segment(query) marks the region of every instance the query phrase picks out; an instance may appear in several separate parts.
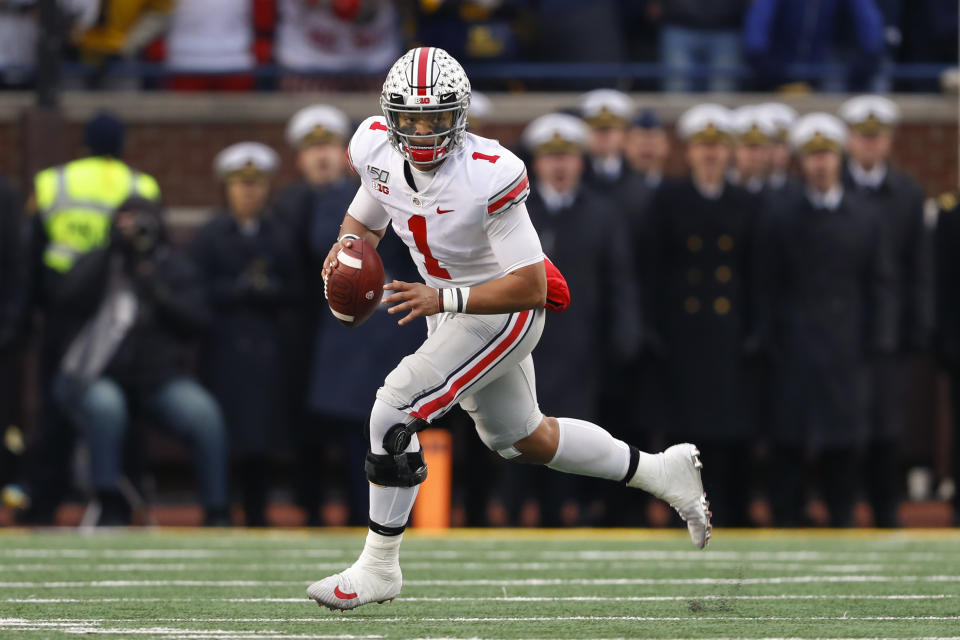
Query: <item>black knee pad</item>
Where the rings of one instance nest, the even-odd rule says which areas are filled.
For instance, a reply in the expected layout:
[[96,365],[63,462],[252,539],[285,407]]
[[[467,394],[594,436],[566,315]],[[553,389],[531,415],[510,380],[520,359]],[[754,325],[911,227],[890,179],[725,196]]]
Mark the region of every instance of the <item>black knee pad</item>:
[[375,484],[390,487],[412,487],[423,483],[427,476],[427,466],[423,456],[422,450],[413,453],[385,454],[375,454],[369,450],[365,460],[365,469],[368,480]]
[[413,435],[429,426],[427,422],[418,418],[409,423],[400,423],[393,425],[386,433],[382,445],[387,452],[391,454],[398,454],[406,450],[412,439]]

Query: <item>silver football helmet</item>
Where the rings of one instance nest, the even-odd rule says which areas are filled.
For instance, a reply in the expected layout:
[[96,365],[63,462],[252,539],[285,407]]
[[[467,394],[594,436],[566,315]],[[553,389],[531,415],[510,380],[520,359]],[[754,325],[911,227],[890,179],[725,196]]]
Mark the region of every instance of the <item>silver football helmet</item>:
[[[386,119],[391,144],[409,161],[416,164],[432,164],[454,153],[461,145],[465,134],[471,95],[470,83],[461,65],[444,50],[434,47],[418,47],[407,52],[392,66],[384,83],[381,98],[381,108]],[[411,127],[401,127],[401,115],[410,113],[452,114],[449,126],[434,131],[428,136],[416,136]],[[433,144],[427,145],[421,143],[425,137],[433,138]],[[419,138],[416,145],[413,138]]]

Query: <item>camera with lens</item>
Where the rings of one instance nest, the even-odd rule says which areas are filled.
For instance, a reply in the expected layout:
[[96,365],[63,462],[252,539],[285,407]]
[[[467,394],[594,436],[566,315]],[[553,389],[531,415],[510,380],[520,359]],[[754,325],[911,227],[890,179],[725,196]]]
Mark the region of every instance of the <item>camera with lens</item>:
[[135,254],[146,254],[151,253],[161,240],[162,231],[161,208],[158,203],[139,197],[131,197],[117,209],[114,221],[114,239],[125,250]]
[[135,212],[128,241],[131,247],[138,253],[149,253],[156,246],[160,233],[160,228],[159,221],[154,216],[141,212]]

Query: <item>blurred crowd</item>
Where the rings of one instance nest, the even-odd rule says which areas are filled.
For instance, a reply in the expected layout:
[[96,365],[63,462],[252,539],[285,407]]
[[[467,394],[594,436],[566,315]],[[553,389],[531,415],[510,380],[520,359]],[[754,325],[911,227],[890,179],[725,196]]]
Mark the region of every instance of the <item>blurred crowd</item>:
[[[587,418],[649,451],[680,440],[697,442],[707,464],[704,473],[718,526],[810,525],[809,500],[821,497],[833,526],[850,526],[856,500],[868,500],[878,526],[896,526],[904,490],[908,360],[919,354],[935,354],[960,391],[960,209],[955,196],[942,197],[936,229],[925,223],[923,191],[888,159],[900,114],[897,104],[877,94],[845,101],[837,114],[798,114],[786,104],[768,103],[730,109],[709,102],[692,107],[675,124],[683,149],[673,149],[662,119],[617,90],[590,90],[566,112],[546,114],[528,124],[517,149],[532,176],[528,209],[546,252],[568,278],[573,303],[564,314],[551,314],[536,353],[538,399],[546,412]],[[143,501],[143,477],[152,455],[147,428],[163,430],[186,443],[195,461],[195,486],[209,526],[230,524],[230,504],[241,505],[246,525],[267,525],[266,504],[282,479],[311,524],[366,523],[363,428],[374,393],[388,371],[426,337],[423,322],[401,328],[383,311],[355,330],[341,327],[326,307],[319,270],[359,184],[344,156],[354,126],[339,109],[318,103],[294,114],[286,127],[287,150],[242,140],[211,159],[224,204],[199,228],[175,242],[165,221],[160,184],[123,161],[125,124],[105,111],[83,128],[88,155],[37,173],[27,199],[0,180],[0,367],[4,437],[0,451],[0,489],[23,523],[50,523],[63,500],[80,489],[95,505],[90,522],[127,524]],[[636,493],[583,478],[546,476],[543,469],[505,464],[480,444],[465,413],[454,411],[441,421],[454,435],[454,487],[463,523],[475,525],[639,525],[648,517]],[[405,246],[390,232],[378,247],[389,279],[420,280]],[[20,430],[24,379],[34,380],[38,423],[27,443]],[[491,102],[475,92],[469,129],[483,136]],[[294,158],[300,178],[279,188],[272,179],[284,153]],[[663,177],[667,159],[682,152],[687,169],[681,177]],[[35,366],[24,367],[23,350],[34,351]],[[757,514],[757,499],[765,499],[773,513]],[[952,473],[960,469],[956,443]]]
[[[470,69],[478,63],[569,62],[600,63],[648,63],[653,70],[642,75],[613,70],[605,80],[620,77],[623,89],[663,89],[671,91],[800,88],[840,91],[937,90],[936,74],[893,81],[891,71],[894,63],[956,63],[958,10],[953,0],[638,0],[244,0],[54,0],[60,15],[46,21],[45,38],[57,33],[62,60],[73,63],[64,80],[67,86],[93,88],[157,88],[188,91],[243,91],[256,89],[313,90],[325,88],[362,89],[374,86],[389,64],[410,46],[426,43],[445,49]],[[33,86],[37,59],[39,0],[0,0],[0,85],[17,89]],[[560,76],[523,82],[500,67],[495,74],[472,75],[478,88],[504,89],[569,87],[569,68]],[[583,88],[597,83],[596,72],[578,79]]]

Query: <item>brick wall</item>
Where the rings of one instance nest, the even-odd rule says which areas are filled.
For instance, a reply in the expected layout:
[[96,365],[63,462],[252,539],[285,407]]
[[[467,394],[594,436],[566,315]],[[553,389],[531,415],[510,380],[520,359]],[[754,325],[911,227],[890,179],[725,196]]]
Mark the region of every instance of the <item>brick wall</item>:
[[[225,124],[197,123],[193,124],[144,122],[130,124],[128,129],[127,158],[132,165],[155,176],[163,189],[166,201],[173,206],[211,206],[220,202],[220,190],[212,172],[212,160],[218,151],[231,143],[243,140],[255,140],[271,145],[283,156],[284,163],[276,182],[281,185],[293,179],[295,172],[291,153],[283,138],[284,123],[248,122],[233,122]],[[958,141],[957,124],[905,124],[900,128],[894,147],[895,163],[917,179],[929,195],[934,196],[944,191],[957,189],[958,161]],[[19,125],[14,122],[0,122],[0,173],[19,180],[21,165]],[[523,127],[523,123],[490,125],[489,134],[509,146],[516,145]],[[66,129],[74,157],[81,155],[81,124],[72,122]],[[683,171],[682,145],[675,144],[669,167],[671,174]]]

